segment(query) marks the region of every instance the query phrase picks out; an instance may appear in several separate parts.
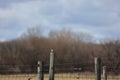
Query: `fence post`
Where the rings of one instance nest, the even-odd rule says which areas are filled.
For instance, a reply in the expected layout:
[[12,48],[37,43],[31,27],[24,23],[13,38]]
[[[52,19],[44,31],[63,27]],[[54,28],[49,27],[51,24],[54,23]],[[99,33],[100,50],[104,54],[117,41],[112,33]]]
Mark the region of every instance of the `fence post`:
[[38,70],[37,68],[38,76],[38,80],[44,80],[44,75],[43,68],[43,64],[45,63],[38,61]]
[[107,80],[107,67],[105,66],[103,66],[103,80]]
[[95,58],[95,70],[96,80],[101,80],[101,59],[99,58]]
[[53,51],[54,50],[51,50],[50,55],[50,60],[49,73],[49,80],[54,80],[54,72],[55,66],[54,68],[55,59],[55,55]]

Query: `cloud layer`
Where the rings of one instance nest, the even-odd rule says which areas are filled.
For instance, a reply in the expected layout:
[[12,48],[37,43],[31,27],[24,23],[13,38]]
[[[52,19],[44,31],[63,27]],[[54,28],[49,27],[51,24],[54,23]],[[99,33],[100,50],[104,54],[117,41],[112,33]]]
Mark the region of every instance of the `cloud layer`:
[[40,25],[44,27],[47,31],[51,29],[58,29],[66,27],[66,28],[70,28],[75,31],[87,32],[95,36],[97,38],[95,39],[110,38],[120,38],[119,33],[120,35],[120,30],[119,32],[120,26],[120,1],[116,0],[0,0],[0,39],[5,40],[13,39],[17,37],[28,28],[30,27],[34,27],[38,25]]

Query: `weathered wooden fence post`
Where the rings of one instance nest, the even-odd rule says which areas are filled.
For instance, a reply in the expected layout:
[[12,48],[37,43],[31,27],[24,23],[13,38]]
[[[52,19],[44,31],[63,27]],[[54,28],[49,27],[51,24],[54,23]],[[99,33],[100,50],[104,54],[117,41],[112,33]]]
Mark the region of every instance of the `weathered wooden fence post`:
[[44,76],[43,65],[45,63],[38,61],[38,70],[37,68],[38,76],[38,80],[44,80]]
[[107,67],[105,66],[103,66],[103,80],[107,80]]
[[95,58],[95,70],[96,80],[101,80],[101,59],[99,58]]
[[49,80],[54,80],[54,72],[55,66],[54,68],[55,60],[55,55],[53,51],[54,50],[51,50],[50,55],[50,60],[49,73]]

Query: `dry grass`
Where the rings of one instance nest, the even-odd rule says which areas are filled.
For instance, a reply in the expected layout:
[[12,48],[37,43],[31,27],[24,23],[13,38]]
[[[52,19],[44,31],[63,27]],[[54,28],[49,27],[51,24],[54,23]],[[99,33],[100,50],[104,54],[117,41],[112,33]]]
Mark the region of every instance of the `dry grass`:
[[[55,74],[55,80],[95,80],[95,75],[91,73],[79,73],[81,74],[75,73],[60,73],[58,74],[59,73]],[[24,75],[20,74],[16,74],[18,75],[0,75],[0,80],[29,80],[27,79],[31,78],[31,80],[38,80],[37,75],[38,74],[22,74]],[[108,80],[120,80],[120,75],[118,76],[114,76],[110,75],[112,76],[108,76]],[[47,74],[45,74],[44,80],[49,80],[49,75]]]
[[0,75],[0,80],[29,80],[27,79],[31,78],[31,80],[37,80],[36,74],[22,74],[24,75],[20,74],[16,74],[18,75]]

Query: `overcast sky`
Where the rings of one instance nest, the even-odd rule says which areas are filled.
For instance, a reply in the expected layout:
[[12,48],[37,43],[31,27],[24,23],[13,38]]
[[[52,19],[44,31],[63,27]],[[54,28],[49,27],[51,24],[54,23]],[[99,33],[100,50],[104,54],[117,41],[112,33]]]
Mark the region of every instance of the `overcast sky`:
[[63,27],[69,28],[75,31],[81,32],[85,32],[95,36],[96,39],[111,38],[115,39],[116,38],[120,38],[120,0],[0,0],[0,40],[8,40],[16,38],[20,36],[26,29],[30,27],[34,27],[40,25],[47,31],[51,30],[52,29],[56,29],[65,28]]

